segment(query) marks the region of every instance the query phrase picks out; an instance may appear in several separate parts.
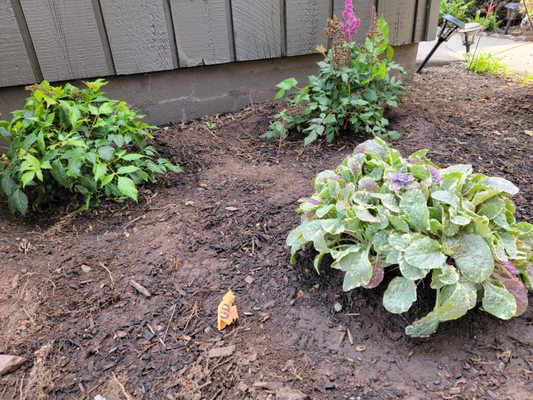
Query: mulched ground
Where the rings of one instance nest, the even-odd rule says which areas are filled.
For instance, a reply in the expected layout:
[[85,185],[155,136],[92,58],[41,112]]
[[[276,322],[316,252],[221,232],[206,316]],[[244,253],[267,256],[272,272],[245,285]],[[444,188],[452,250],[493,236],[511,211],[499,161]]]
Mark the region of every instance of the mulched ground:
[[[140,205],[107,203],[74,219],[62,218],[64,208],[20,222],[8,215],[2,205],[0,215],[0,353],[24,355],[29,360],[19,371],[0,378],[0,399],[94,399],[98,394],[108,399],[298,399],[438,399],[527,399],[533,392],[533,310],[512,321],[500,321],[477,309],[458,321],[441,325],[437,334],[426,340],[412,340],[403,334],[404,327],[424,312],[432,298],[426,296],[405,316],[391,315],[380,305],[384,288],[342,294],[339,271],[327,270],[319,277],[312,270],[311,253],[305,251],[292,268],[284,242],[287,233],[298,223],[297,200],[313,191],[310,181],[320,170],[334,167],[366,137],[347,135],[331,146],[322,142],[304,149],[299,137],[280,143],[259,138],[280,105],[254,105],[241,112],[210,119],[216,126],[202,122],[172,126],[158,133],[157,145],[163,154],[182,165],[184,174],[165,177],[157,184],[142,190]],[[533,89],[500,78],[477,76],[456,67],[429,68],[410,82],[404,102],[390,116],[393,127],[404,134],[394,145],[405,154],[427,146],[434,161],[443,166],[453,163],[472,163],[479,171],[508,178],[523,189],[515,198],[519,218],[533,223],[533,138],[524,132],[533,129]],[[216,330],[216,307],[228,287],[236,292],[241,320],[222,333]],[[131,286],[131,279],[144,286],[152,295],[146,298]],[[218,357],[209,351],[224,346],[229,355]],[[334,312],[335,302],[342,304],[342,312]]]

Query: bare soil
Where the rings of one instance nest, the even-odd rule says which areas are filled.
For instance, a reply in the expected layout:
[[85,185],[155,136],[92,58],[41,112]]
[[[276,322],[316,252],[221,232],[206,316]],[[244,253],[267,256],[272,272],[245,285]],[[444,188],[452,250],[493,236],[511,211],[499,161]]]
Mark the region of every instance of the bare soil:
[[[76,218],[65,218],[67,208],[59,206],[46,215],[34,215],[23,221],[12,218],[0,203],[0,353],[21,355],[29,359],[22,369],[0,378],[0,399],[92,399],[99,394],[108,400],[123,399],[344,399],[530,399],[533,392],[533,307],[522,317],[502,322],[477,309],[462,319],[442,325],[430,339],[416,340],[404,336],[403,329],[431,305],[432,298],[423,294],[417,306],[405,316],[391,315],[381,305],[384,287],[342,294],[339,271],[327,270],[320,277],[312,270],[312,252],[304,252],[294,267],[289,265],[285,237],[300,219],[294,211],[298,199],[312,193],[311,179],[323,169],[334,167],[366,137],[346,134],[331,146],[321,142],[304,149],[297,135],[281,143],[260,138],[280,104],[256,104],[240,112],[189,124],[181,124],[160,130],[155,143],[163,154],[184,167],[184,174],[164,176],[157,184],[144,188],[139,204],[108,202]],[[405,154],[424,147],[437,164],[471,163],[481,172],[508,178],[522,188],[515,198],[519,218],[533,223],[533,138],[524,132],[533,129],[533,87],[519,86],[501,78],[472,75],[457,67],[430,68],[407,83],[407,93],[398,110],[391,113],[392,127],[403,133],[395,146]],[[220,333],[216,328],[216,307],[229,287],[237,294],[240,322]],[[210,350],[226,346],[229,356],[211,357]],[[145,287],[152,296],[146,297],[131,286],[131,279]],[[343,306],[339,313],[333,309],[337,301]]]

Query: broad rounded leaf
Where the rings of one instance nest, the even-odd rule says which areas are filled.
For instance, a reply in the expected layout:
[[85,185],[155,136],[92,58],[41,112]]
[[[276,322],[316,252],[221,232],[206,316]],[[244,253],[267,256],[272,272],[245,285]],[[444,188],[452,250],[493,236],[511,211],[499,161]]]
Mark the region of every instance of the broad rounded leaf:
[[429,230],[429,210],[427,206],[426,199],[422,191],[418,189],[413,189],[406,191],[400,202],[400,209],[407,217],[408,222],[415,230],[420,231]]
[[[343,290],[346,292],[358,287],[364,286],[369,284],[373,275],[373,269],[368,257],[368,249],[359,247],[360,250],[352,251],[335,260],[332,267],[341,269],[345,274],[343,285]],[[352,246],[355,250],[356,246]]]
[[472,234],[463,234],[461,238],[461,245],[459,248],[453,255],[455,261],[462,274],[469,280],[476,283],[480,283],[487,279],[491,274],[494,268],[494,259],[490,248],[483,238],[477,234]]
[[507,320],[515,316],[517,309],[517,304],[514,296],[507,289],[500,287],[488,282],[483,283],[484,293],[482,304],[483,309],[489,313],[501,319]]
[[395,277],[390,283],[384,294],[383,301],[384,306],[390,313],[400,314],[409,310],[411,306],[416,300],[417,296],[416,291],[416,284],[411,280],[401,277]]
[[501,273],[495,274],[496,279],[514,296],[517,305],[515,316],[522,315],[527,310],[528,304],[528,292],[524,284],[517,277],[510,274],[506,272],[507,273]]
[[440,267],[446,262],[446,256],[440,252],[440,244],[435,240],[426,237],[413,241],[406,250],[404,257],[407,262],[415,267],[423,269],[431,269]]
[[516,195],[519,191],[518,187],[517,187],[512,183],[506,179],[499,177],[488,177],[485,181],[481,182],[485,185],[502,192],[506,193],[510,195]]

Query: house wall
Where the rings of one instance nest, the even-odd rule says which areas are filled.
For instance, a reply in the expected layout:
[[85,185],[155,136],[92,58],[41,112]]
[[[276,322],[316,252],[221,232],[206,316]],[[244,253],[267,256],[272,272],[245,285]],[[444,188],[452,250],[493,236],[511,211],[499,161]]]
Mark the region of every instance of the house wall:
[[[196,118],[210,113],[234,111],[250,103],[271,99],[276,83],[289,76],[295,76],[302,81],[308,75],[316,72],[316,45],[327,43],[323,30],[326,20],[334,14],[341,16],[344,0],[0,0],[0,118],[9,118],[8,112],[20,107],[25,96],[24,85],[42,81],[61,82],[104,77],[111,83],[104,89],[110,97],[126,100],[146,114],[148,122],[156,124]],[[377,6],[378,13],[384,15],[390,25],[390,41],[396,47],[396,59],[409,69],[415,65],[417,42],[435,38],[439,0],[356,0],[356,11],[363,22],[356,40],[363,40],[370,23],[372,6]]]

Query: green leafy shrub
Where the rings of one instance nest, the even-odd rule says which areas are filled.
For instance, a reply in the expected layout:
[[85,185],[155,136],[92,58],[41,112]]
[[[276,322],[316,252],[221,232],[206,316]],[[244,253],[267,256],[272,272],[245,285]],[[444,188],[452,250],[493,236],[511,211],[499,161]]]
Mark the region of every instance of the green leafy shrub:
[[298,82],[292,77],[277,85],[279,90],[275,97],[276,101],[287,96],[290,104],[293,108],[292,112],[285,110],[276,115],[264,137],[273,138],[286,138],[292,129],[307,135],[303,144],[308,145],[324,135],[328,142],[332,142],[341,131],[349,127],[353,132],[366,132],[376,136],[397,138],[397,132],[387,132],[388,121],[384,116],[385,107],[397,107],[400,95],[404,89],[403,81],[391,75],[391,71],[405,72],[401,66],[392,61],[393,51],[388,39],[388,25],[383,18],[375,19],[364,45],[360,46],[354,42],[347,42],[338,21],[334,18],[328,22],[327,34],[333,44],[331,49],[327,51],[319,46],[319,50],[326,58],[318,63],[320,70],[319,76],[310,76],[308,85],[301,89],[297,88]]
[[490,53],[484,52],[477,53],[465,53],[464,57],[465,59],[464,65],[467,70],[473,72],[480,74],[508,74],[508,69],[506,65],[503,61],[503,58],[494,56]]
[[463,20],[468,16],[470,9],[476,2],[475,0],[468,1],[462,0],[440,0],[440,16],[439,25],[443,24],[442,23],[442,16],[448,14],[458,19]]
[[323,171],[314,179],[315,193],[309,198],[300,200],[299,212],[303,213],[301,224],[288,235],[287,244],[291,249],[291,262],[295,262],[296,253],[308,242],[318,251],[313,263],[318,273],[323,258],[328,255],[333,259],[332,267],[344,271],[343,291],[349,291],[357,287],[375,288],[382,282],[385,272],[399,266],[399,275],[390,282],[383,298],[384,307],[394,314],[408,311],[417,298],[417,283],[427,277],[436,293],[436,303],[432,312],[405,328],[408,335],[422,338],[435,332],[439,323],[460,318],[480,300],[484,310],[504,320],[525,313],[528,301],[527,289],[532,289],[533,267],[533,225],[514,220],[515,205],[508,197],[517,194],[518,188],[506,179],[474,173],[471,165],[454,165],[441,170],[426,158],[427,150],[418,151],[405,160],[398,151],[388,147],[384,141],[378,139],[361,144],[336,170]]
[[29,87],[33,94],[25,100],[23,109],[14,111],[11,121],[0,121],[0,135],[9,142],[9,148],[0,160],[0,193],[6,196],[10,210],[14,213],[26,214],[30,200],[36,208],[51,202],[63,191],[80,195],[83,199],[82,211],[98,201],[101,196],[119,199],[130,198],[137,201],[137,185],[155,180],[155,175],[168,171],[179,172],[180,168],[167,160],[159,158],[154,147],[147,144],[146,140],[153,137],[148,130],[150,126],[140,120],[141,116],[128,107],[127,103],[109,99],[99,90],[107,83],[102,80],[84,83],[88,87],[82,90],[67,83],[64,87],[55,87],[46,82]]

